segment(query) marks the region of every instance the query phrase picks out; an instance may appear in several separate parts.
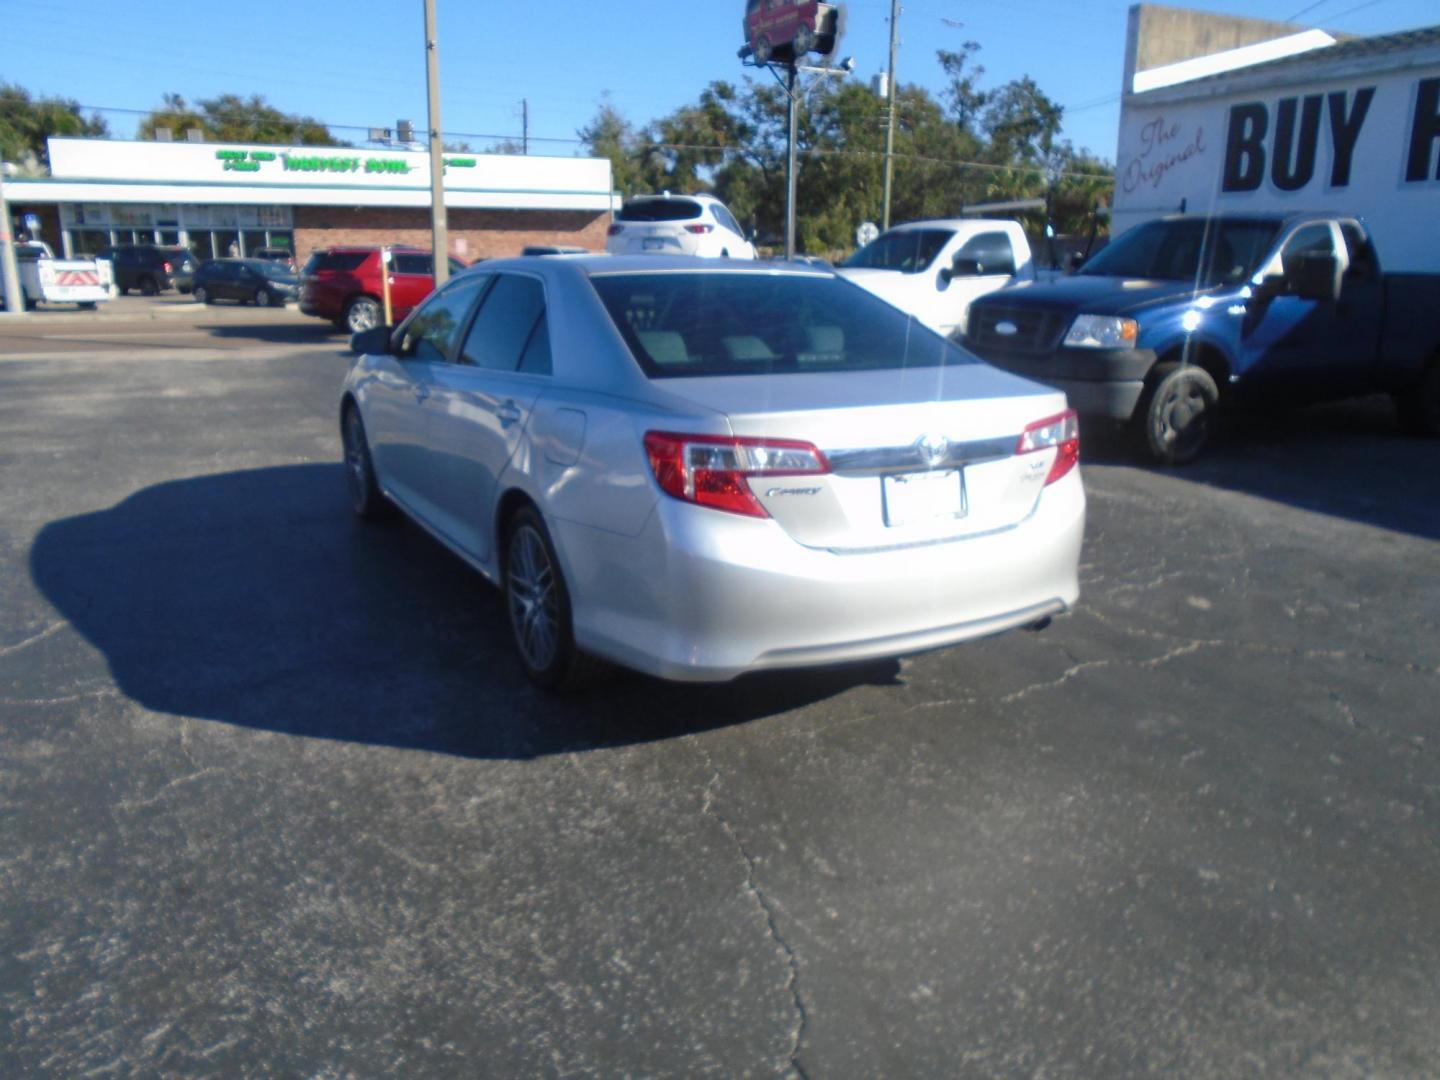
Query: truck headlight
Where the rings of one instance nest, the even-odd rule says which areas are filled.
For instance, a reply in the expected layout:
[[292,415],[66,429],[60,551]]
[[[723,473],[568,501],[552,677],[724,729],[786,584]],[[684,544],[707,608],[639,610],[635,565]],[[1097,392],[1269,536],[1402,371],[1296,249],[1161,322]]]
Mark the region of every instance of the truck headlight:
[[1101,315],[1081,314],[1076,317],[1064,341],[1066,347],[1114,349],[1134,347],[1138,336],[1138,323],[1132,319]]

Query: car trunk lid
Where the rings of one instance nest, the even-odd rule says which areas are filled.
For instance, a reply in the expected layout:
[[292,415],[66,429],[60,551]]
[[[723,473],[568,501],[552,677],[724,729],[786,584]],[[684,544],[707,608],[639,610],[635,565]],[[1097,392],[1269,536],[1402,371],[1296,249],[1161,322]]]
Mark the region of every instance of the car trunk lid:
[[980,364],[889,371],[682,378],[665,380],[665,389],[683,399],[724,413],[735,436],[809,441],[824,453],[832,469],[823,475],[753,477],[747,482],[766,511],[798,544],[841,551],[873,550],[958,539],[1013,527],[1033,513],[1056,450],[1016,455],[1020,434],[1029,425],[1063,411],[1064,395]]

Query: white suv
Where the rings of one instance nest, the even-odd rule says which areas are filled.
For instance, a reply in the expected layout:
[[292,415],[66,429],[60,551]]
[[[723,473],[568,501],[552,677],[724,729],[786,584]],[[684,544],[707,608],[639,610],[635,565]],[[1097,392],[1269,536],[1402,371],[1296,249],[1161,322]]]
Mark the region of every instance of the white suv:
[[708,194],[674,195],[667,192],[660,195],[636,197],[626,202],[609,228],[606,250],[612,254],[652,254],[755,259],[755,248],[746,238],[740,225],[720,200]]

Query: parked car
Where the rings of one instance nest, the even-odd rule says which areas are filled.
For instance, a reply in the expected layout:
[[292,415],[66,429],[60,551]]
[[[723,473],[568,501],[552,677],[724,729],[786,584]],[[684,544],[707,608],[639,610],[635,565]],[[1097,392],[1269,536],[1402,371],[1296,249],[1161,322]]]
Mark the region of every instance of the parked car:
[[720,200],[708,194],[674,195],[668,193],[632,198],[623,205],[609,229],[606,250],[613,254],[650,254],[755,259],[755,249],[734,217]]
[[913,222],[891,228],[850,257],[840,269],[840,274],[914,316],[944,336],[964,331],[970,305],[981,296],[1013,284],[1036,279],[1030,244],[1018,222],[987,219],[951,219]]
[[261,259],[225,259],[208,260],[201,264],[194,277],[194,296],[197,301],[208,304],[223,300],[254,304],[260,307],[281,306],[296,300],[299,294],[299,278],[282,264]]
[[258,247],[249,257],[279,263],[286,266],[291,273],[298,273],[298,265],[290,248],[273,246],[271,247]]
[[184,247],[149,244],[123,244],[105,248],[98,257],[112,262],[114,282],[120,294],[125,296],[132,288],[147,296],[152,296],[171,288],[187,295],[193,287],[193,275],[199,261]]
[[842,32],[843,9],[839,4],[821,3],[811,0],[747,0],[743,29],[746,44],[741,55],[753,55],[756,63],[763,65],[772,61],[787,63],[801,60],[812,50],[824,55],[832,53]]
[[[339,246],[313,252],[301,273],[300,309],[303,313],[330,320],[340,329],[353,333],[383,324],[384,320],[381,277],[381,248],[374,246]],[[432,253],[418,248],[391,247],[390,286],[392,317],[397,323],[434,289]],[[466,264],[451,256],[448,264],[452,273],[463,270]]]
[[521,254],[527,256],[560,255],[593,254],[590,250],[583,247],[571,245],[527,245],[522,250]]
[[1062,394],[993,368],[831,271],[754,262],[598,257],[499,260],[458,275],[395,329],[359,333],[338,409],[353,510],[364,518],[396,505],[503,590],[515,647],[528,677],[546,689],[581,684],[596,656],[672,680],[725,680],[754,669],[798,667],[913,653],[1047,620],[1074,605],[1085,512],[1076,421]]
[[1281,406],[1381,392],[1394,395],[1404,427],[1419,435],[1440,436],[1440,273],[1384,274],[1374,242],[1357,215],[1270,213],[1212,217],[1175,216],[1150,220],[1125,232],[1068,278],[1010,288],[975,302],[964,344],[997,366],[1063,389],[1080,412],[1129,424],[1144,455],[1161,464],[1185,464],[1200,455],[1212,432],[1217,407],[1228,401]]
[[[20,281],[20,290],[25,310],[33,309],[39,303],[74,303],[83,309],[93,309],[100,303],[111,299],[111,265],[104,260],[86,259],[58,259],[47,243],[39,241],[16,243],[14,250]],[[0,306],[4,305],[4,290],[0,288]]]

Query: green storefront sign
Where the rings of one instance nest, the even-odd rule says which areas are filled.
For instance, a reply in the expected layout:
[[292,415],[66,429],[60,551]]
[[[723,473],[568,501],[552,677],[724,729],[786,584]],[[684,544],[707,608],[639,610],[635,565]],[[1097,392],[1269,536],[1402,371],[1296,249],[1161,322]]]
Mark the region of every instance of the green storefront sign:
[[[409,175],[415,168],[407,159],[372,156],[366,157],[323,154],[297,154],[227,149],[215,150],[215,156],[224,170],[253,173],[261,171],[263,165],[272,165],[278,161],[282,172],[384,175]],[[475,168],[478,160],[472,157],[444,158],[445,168]]]

